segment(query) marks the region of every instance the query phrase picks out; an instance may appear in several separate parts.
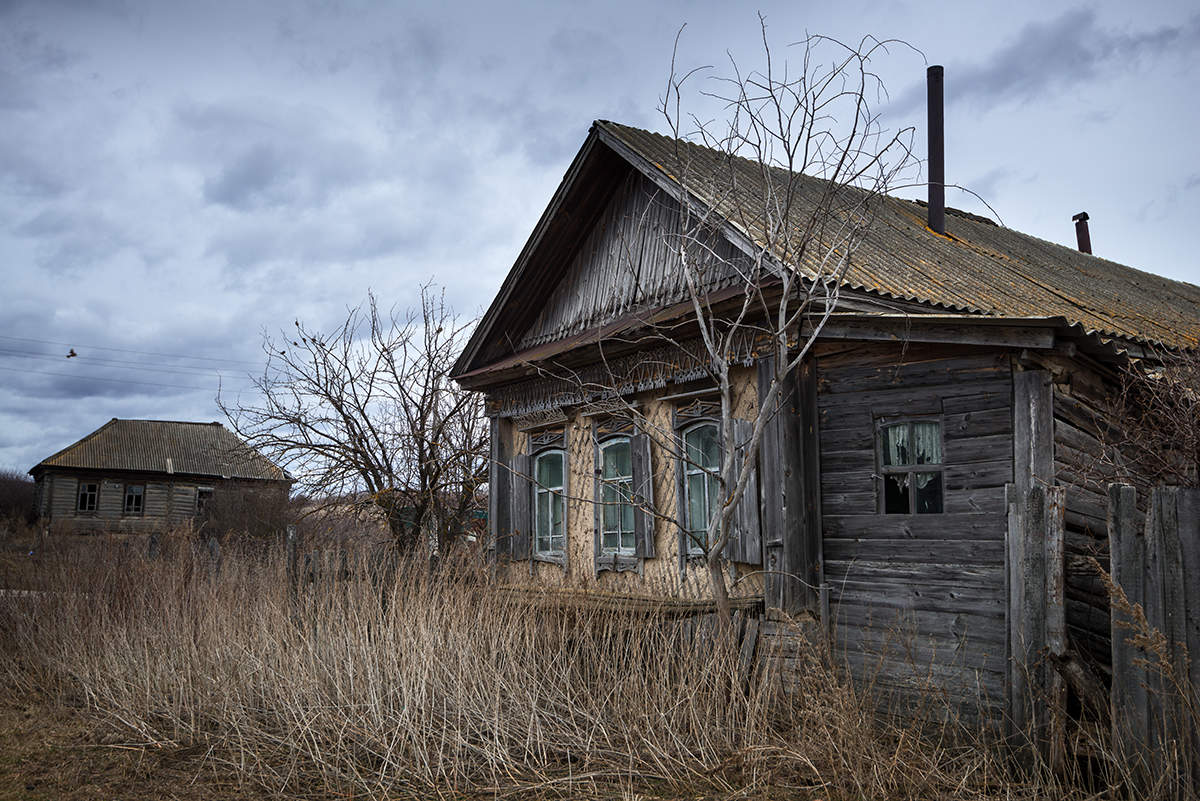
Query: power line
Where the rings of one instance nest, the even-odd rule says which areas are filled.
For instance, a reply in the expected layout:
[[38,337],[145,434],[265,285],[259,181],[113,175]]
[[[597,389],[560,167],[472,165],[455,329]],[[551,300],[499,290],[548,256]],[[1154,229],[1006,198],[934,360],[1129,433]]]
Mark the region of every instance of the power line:
[[135,384],[145,386],[151,386],[202,391],[211,391],[212,387],[203,387],[191,385],[184,385],[117,379],[112,379],[48,371],[31,370],[22,368],[0,366],[0,370],[23,373],[72,378],[85,381],[100,381],[108,383],[125,384]]
[[[169,358],[189,359],[247,365],[260,366],[261,362],[173,353],[151,352],[129,349],[90,345],[86,346],[98,350],[154,356]],[[1,339],[67,347],[74,347],[77,343],[51,341],[31,338],[0,335]]]
[[[207,376],[216,375],[221,376],[220,370],[225,369],[229,370],[233,374],[224,377],[245,380],[245,376],[236,374],[235,368],[206,367],[181,365],[175,365],[171,367],[147,367],[142,363],[124,360],[114,360],[77,354],[80,359],[80,364],[91,364],[114,365],[118,369],[137,370],[195,376]],[[7,354],[20,358],[38,358],[62,362],[65,357],[61,354],[53,354],[12,350],[0,348],[0,354]]]

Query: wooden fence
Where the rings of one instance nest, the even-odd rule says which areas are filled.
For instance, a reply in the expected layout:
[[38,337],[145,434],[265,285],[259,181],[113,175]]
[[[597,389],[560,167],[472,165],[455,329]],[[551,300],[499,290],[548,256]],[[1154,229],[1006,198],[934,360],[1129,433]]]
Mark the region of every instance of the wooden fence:
[[1165,797],[1193,798],[1200,787],[1200,673],[1200,653],[1200,490],[1168,487],[1155,488],[1141,507],[1134,487],[1117,483],[1109,487],[1108,520],[1109,564],[1097,564],[1109,577],[1112,655],[1110,688],[1078,662],[1069,647],[1065,616],[1064,488],[1035,486],[1022,493],[1010,485],[1007,564],[1010,674],[1006,701],[1009,737],[1031,757],[1041,757],[1057,768],[1065,760],[1068,684],[1085,707],[1092,706],[1111,722],[1114,747],[1134,773],[1156,785]]

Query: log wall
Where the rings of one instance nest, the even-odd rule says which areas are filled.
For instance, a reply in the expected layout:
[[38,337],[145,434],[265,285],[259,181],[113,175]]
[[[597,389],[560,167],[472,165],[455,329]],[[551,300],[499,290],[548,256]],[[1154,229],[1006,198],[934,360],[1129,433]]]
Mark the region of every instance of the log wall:
[[[855,675],[885,689],[918,689],[934,683],[951,701],[984,708],[1001,706],[1005,688],[1006,594],[1004,572],[1006,523],[1005,484],[1013,479],[1012,363],[1008,352],[949,346],[850,343],[825,347],[818,353],[818,390],[824,579],[829,588],[836,647]],[[888,515],[880,513],[875,432],[879,417],[929,416],[942,422],[944,442],[944,514]]]

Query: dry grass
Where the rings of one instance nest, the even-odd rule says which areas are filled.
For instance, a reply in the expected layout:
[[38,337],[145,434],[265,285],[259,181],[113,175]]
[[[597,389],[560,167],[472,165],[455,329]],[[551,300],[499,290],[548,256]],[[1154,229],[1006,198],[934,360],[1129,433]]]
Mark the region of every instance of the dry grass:
[[516,795],[535,797],[790,797],[834,799],[1023,798],[1077,795],[1065,785],[1043,778],[1015,783],[1000,752],[933,702],[924,721],[877,715],[874,699],[843,682],[814,647],[800,679],[785,692],[767,675],[745,683],[736,645],[710,636],[692,637],[686,623],[652,607],[633,614],[496,593],[481,569],[461,563],[434,571],[408,563],[391,582],[367,553],[351,554],[345,566],[290,590],[282,553],[225,554],[217,577],[203,549],[179,537],[154,561],[117,542],[48,555],[31,581],[39,592],[0,600],[0,673],[7,686],[77,700],[118,724],[132,741],[171,748],[199,748],[240,777],[278,793],[328,792],[380,798]]

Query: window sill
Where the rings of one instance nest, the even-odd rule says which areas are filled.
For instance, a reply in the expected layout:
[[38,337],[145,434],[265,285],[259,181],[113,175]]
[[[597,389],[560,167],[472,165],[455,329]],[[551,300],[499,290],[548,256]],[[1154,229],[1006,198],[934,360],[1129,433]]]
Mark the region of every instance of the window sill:
[[596,570],[597,574],[604,571],[623,572],[638,572],[641,568],[641,558],[632,553],[608,552],[596,556]]
[[562,552],[544,552],[540,553],[534,553],[532,557],[533,561],[549,563],[561,566],[565,566],[566,562],[566,555]]

